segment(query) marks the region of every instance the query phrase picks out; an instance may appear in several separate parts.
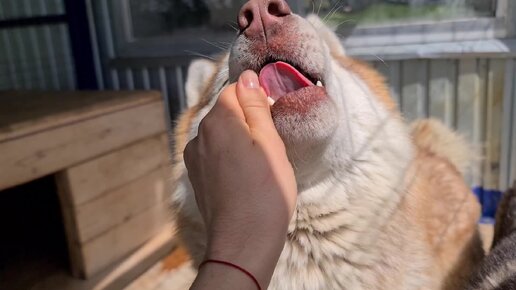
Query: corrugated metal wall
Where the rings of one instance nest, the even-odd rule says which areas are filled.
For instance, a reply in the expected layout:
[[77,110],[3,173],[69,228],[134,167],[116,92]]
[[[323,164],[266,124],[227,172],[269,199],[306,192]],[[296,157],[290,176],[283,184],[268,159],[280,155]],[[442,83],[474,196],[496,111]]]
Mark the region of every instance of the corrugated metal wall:
[[516,142],[513,137],[516,132],[512,124],[516,124],[514,112],[516,93],[514,86],[514,74],[510,69],[514,70],[514,60],[497,58],[463,58],[459,59],[414,59],[382,62],[378,61],[372,64],[386,76],[391,88],[392,94],[397,101],[404,116],[409,120],[431,117],[439,119],[462,134],[473,146],[477,156],[467,177],[468,182],[483,203],[484,216],[493,216],[500,195],[516,177]]
[[64,5],[62,0],[36,0],[38,1],[30,0],[2,0],[0,3],[0,19],[3,20],[10,19],[25,18],[33,16],[37,16],[58,15],[64,13]]
[[460,132],[472,143],[479,156],[485,156],[476,162],[475,169],[469,177],[471,185],[495,189],[499,188],[501,140],[501,127],[503,123],[503,107],[506,60],[502,59],[467,59],[409,60],[382,62],[375,62],[374,66],[388,78],[393,95],[397,101],[404,116],[409,120],[430,117],[439,119]]
[[506,70],[505,97],[503,105],[503,125],[501,129],[502,139],[501,138],[502,147],[501,154],[500,183],[503,189],[503,186],[512,185],[512,182],[516,181],[516,58],[507,62]]
[[187,65],[154,65],[150,64],[146,66],[141,66],[137,65],[133,66],[118,65],[110,72],[111,82],[118,85],[112,87],[116,89],[143,89],[147,90],[149,89],[161,91],[170,108],[170,114],[172,118],[178,114],[186,105],[185,99],[184,84],[186,77]]
[[185,107],[184,86],[189,59],[187,56],[176,61],[157,59],[150,59],[133,61],[129,59],[122,60],[118,60],[119,57],[116,51],[115,42],[116,38],[114,24],[112,7],[109,0],[100,0],[96,1],[88,1],[91,9],[94,32],[93,33],[97,38],[94,42],[98,43],[98,51],[103,74],[102,88],[118,90],[123,90],[127,89],[132,90],[156,90],[161,92],[170,110],[170,115],[172,119]]
[[[0,89],[31,89],[52,90],[75,89],[74,69],[67,26],[63,24],[54,24],[52,25],[43,25],[0,29]],[[1,0],[0,5],[0,20],[10,20],[38,16],[59,15],[64,14],[63,0]]]

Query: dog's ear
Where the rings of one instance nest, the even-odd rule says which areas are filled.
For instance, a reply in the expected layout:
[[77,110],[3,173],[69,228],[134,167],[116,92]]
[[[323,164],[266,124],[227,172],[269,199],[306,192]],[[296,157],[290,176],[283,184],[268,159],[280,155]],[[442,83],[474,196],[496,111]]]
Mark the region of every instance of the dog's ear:
[[187,107],[191,107],[197,104],[200,100],[209,82],[212,77],[212,75],[216,73],[216,66],[215,62],[209,60],[203,59],[196,59],[191,62],[188,68],[186,84],[185,83],[186,99]]
[[339,38],[335,33],[335,30],[331,28],[320,19],[318,15],[314,14],[309,14],[306,18],[316,29],[319,33],[322,38],[328,46],[331,52],[332,53],[338,55],[345,55],[345,50]]

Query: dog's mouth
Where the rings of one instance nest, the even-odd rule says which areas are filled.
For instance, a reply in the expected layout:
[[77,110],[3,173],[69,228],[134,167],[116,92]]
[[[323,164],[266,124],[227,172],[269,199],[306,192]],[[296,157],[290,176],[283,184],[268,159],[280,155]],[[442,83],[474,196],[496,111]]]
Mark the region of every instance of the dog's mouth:
[[312,89],[317,90],[324,87],[320,77],[312,75],[295,65],[282,61],[268,61],[261,69],[259,73],[259,80],[261,85],[269,97],[275,102],[287,96],[294,97],[302,91],[306,93]]

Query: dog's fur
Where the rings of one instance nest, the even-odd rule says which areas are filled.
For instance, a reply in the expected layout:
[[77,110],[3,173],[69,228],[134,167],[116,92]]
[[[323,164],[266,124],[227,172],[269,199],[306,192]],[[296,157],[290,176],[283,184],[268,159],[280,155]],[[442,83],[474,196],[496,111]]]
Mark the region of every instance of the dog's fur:
[[498,208],[495,227],[495,233],[491,251],[472,277],[469,286],[465,289],[472,290],[509,290],[516,289],[516,195],[516,182],[514,187],[506,192],[503,199]]
[[[297,208],[289,228],[287,240],[268,289],[324,290],[333,289],[460,289],[473,267],[483,255],[476,226],[480,211],[477,201],[463,180],[462,171],[469,156],[467,146],[459,137],[435,120],[420,121],[410,130],[399,113],[382,76],[366,64],[347,57],[336,36],[314,16],[307,20],[295,15],[288,15],[283,26],[267,33],[267,43],[240,35],[230,49],[230,55],[223,55],[216,64],[197,67],[206,69],[199,74],[212,76],[202,83],[187,86],[198,101],[178,119],[175,135],[175,177],[177,184],[173,197],[182,239],[197,265],[202,258],[206,244],[203,225],[182,158],[183,150],[187,142],[196,136],[199,123],[213,105],[221,89],[246,69],[258,71],[263,60],[269,56],[302,66],[305,72],[320,74],[329,100],[304,109],[309,113],[299,114],[287,107],[287,113],[272,111],[276,127],[284,142],[296,175],[299,193]],[[193,75],[188,80],[202,79]]]

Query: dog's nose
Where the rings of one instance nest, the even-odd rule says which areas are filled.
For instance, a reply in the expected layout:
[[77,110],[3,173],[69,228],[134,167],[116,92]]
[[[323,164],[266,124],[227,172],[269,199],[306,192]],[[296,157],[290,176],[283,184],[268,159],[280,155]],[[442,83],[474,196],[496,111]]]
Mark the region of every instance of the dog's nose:
[[291,10],[286,1],[284,0],[250,0],[242,7],[238,15],[238,24],[242,32],[249,37],[266,33],[267,29],[274,25],[279,24],[282,22],[284,16],[291,14]]

